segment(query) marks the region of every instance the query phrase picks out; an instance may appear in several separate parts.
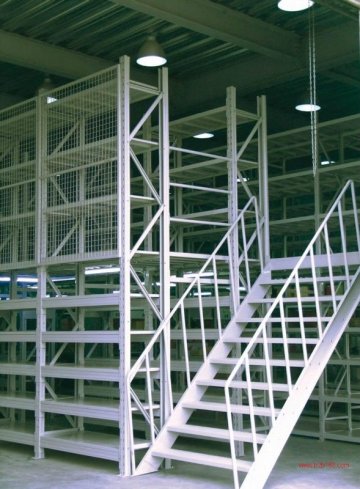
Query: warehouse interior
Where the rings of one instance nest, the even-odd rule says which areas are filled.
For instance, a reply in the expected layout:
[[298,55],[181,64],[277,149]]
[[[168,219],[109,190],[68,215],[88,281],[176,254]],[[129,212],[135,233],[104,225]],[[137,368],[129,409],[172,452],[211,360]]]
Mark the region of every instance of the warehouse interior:
[[[307,9],[283,11],[275,0],[76,0],[2,0],[0,6],[0,485],[6,489],[133,487],[140,483],[156,486],[271,489],[293,487],[358,487],[359,473],[360,413],[360,141],[359,2],[355,0],[305,0]],[[167,63],[160,67],[141,66],[135,61],[149,39],[157,42]],[[294,109],[308,94],[321,110],[304,112]]]

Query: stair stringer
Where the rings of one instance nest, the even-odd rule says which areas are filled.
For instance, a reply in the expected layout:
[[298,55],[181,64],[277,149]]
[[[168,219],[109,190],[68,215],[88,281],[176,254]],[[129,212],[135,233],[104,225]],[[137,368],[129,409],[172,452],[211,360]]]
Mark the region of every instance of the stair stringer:
[[214,346],[187,389],[178,402],[172,413],[164,425],[153,444],[149,449],[135,471],[134,475],[140,475],[152,472],[158,470],[163,460],[163,457],[156,457],[152,455],[153,451],[160,450],[172,447],[178,437],[178,435],[167,430],[168,426],[180,425],[186,423],[194,410],[183,408],[182,404],[188,401],[200,400],[207,388],[196,384],[198,380],[213,379],[217,372],[218,368],[213,364],[211,364],[212,359],[226,357],[229,353],[232,347],[224,342],[230,338],[235,336],[239,337],[244,328],[240,323],[245,323],[252,317],[258,306],[251,303],[254,298],[264,298],[270,287],[264,284],[264,274],[271,274],[270,267],[266,267],[256,280],[253,286],[224,330],[221,337]]
[[241,489],[262,489],[265,484],[283,449],[313,390],[337,345],[360,301],[360,267],[359,267],[347,292],[344,296],[335,315],[330,321],[317,345],[309,359],[309,364],[305,366],[268,435],[257,455],[241,486]]

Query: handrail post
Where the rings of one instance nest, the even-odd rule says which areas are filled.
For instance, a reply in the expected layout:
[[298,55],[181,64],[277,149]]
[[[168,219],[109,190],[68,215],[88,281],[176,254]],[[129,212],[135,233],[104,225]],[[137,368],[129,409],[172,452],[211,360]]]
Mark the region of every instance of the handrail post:
[[259,118],[261,118],[261,124],[259,130],[258,160],[259,162],[259,204],[260,212],[264,220],[262,238],[262,244],[264,263],[266,265],[270,259],[270,242],[269,219],[269,207],[268,184],[268,169],[267,134],[267,120],[266,97],[263,95],[257,98],[258,114]]
[[351,193],[352,203],[354,215],[354,220],[355,228],[357,243],[357,249],[360,254],[360,232],[358,215],[357,210],[357,205],[355,191],[355,187],[353,182],[351,182]]
[[[169,164],[169,137],[168,82],[167,69],[163,68],[159,73],[159,86],[162,93],[162,98],[159,108],[159,153],[160,163],[159,167],[160,171],[159,175],[160,179],[160,196],[163,207],[160,224],[160,311],[163,319],[167,318],[170,312],[170,251],[169,247],[170,239],[170,187]],[[170,320],[166,322],[161,339],[160,344],[161,353],[160,358],[160,380],[161,384],[160,393],[160,417],[161,427],[165,423],[171,412],[173,407],[172,396],[170,354]]]
[[[147,373],[147,389],[150,389],[152,384],[149,377],[149,364],[151,357],[150,353],[156,344],[164,345],[165,331],[170,332],[170,324],[176,313],[180,314],[180,320],[182,331],[184,350],[184,358],[186,369],[186,378],[188,386],[191,380],[190,371],[190,361],[187,346],[188,341],[186,323],[184,302],[191,292],[197,289],[198,298],[200,313],[200,322],[202,342],[202,347],[204,358],[207,356],[206,346],[205,325],[203,313],[201,279],[203,274],[210,266],[213,270],[216,308],[219,336],[221,335],[221,325],[220,296],[219,291],[220,279],[217,274],[216,259],[225,243],[228,243],[230,234],[239,227],[245,213],[253,212],[253,209],[257,210],[256,198],[252,196],[245,205],[235,220],[201,268],[195,275],[177,302],[169,312],[162,320],[159,326],[143,351],[130,370],[127,376],[127,383],[130,396],[128,403],[128,412],[130,412],[130,422],[132,422],[131,413],[131,399],[139,410],[148,424],[153,433],[157,434],[157,428],[151,419],[153,415],[146,412],[146,409],[132,388],[131,384],[141,368],[145,365],[145,369]],[[164,360],[164,380],[167,391],[169,414],[171,413],[173,404],[172,399],[170,359],[170,348],[164,348],[162,355],[167,357]],[[241,430],[242,426],[242,414],[235,413],[234,423],[237,423],[236,430]],[[244,443],[234,440],[235,456],[239,455]],[[252,236],[248,241],[246,245],[248,250],[251,246],[255,246],[259,244],[259,240]],[[130,445],[132,456],[132,466],[135,467],[134,457],[133,440],[131,436]],[[246,259],[244,254],[238,257],[239,261]],[[255,234],[259,232],[259,222],[258,219]],[[148,398],[152,402],[151,392]],[[229,274],[233,268],[229,266]]]
[[[236,221],[238,216],[238,195],[237,172],[237,126],[236,103],[236,91],[235,87],[227,87],[226,107],[227,125],[227,155],[229,159],[228,164],[228,189],[229,193],[228,212],[228,221],[231,226]],[[229,236],[228,244],[229,256],[229,266],[232,277],[231,281],[232,285],[230,292],[232,296],[231,304],[233,304],[232,309],[232,314],[234,314],[240,302],[239,291],[239,245],[238,230],[236,226]]]

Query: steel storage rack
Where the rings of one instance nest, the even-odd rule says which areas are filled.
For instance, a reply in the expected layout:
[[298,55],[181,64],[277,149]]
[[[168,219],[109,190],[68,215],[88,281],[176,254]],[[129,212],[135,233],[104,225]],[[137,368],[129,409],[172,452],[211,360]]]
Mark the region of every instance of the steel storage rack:
[[[124,56],[118,65],[51,91],[0,113],[1,156],[0,181],[1,216],[0,257],[2,293],[0,304],[0,439],[34,446],[36,458],[42,458],[47,448],[117,461],[121,475],[131,475],[134,459],[152,444],[153,420],[158,429],[165,421],[187,383],[200,366],[203,354],[217,339],[241,296],[254,278],[242,264],[239,273],[237,248],[247,254],[251,246],[260,250],[250,256],[255,271],[261,256],[269,254],[266,194],[266,114],[264,98],[259,98],[257,111],[253,113],[237,109],[235,88],[228,88],[226,106],[169,123],[167,69],[159,71],[158,83],[151,86],[130,79],[130,60]],[[212,273],[199,277],[184,301],[181,314],[193,327],[187,338],[193,345],[192,355],[184,357],[181,318],[177,316],[168,330],[154,339],[159,326],[208,260],[220,239],[231,228],[231,234],[212,259]],[[248,208],[246,202],[251,196],[240,171],[260,165],[260,212],[264,217],[259,222],[255,200]],[[206,144],[194,146],[192,137],[201,127],[224,135],[226,144],[211,151]],[[246,159],[247,146],[257,136],[259,149],[256,158]],[[154,346],[144,365],[135,365],[144,350],[152,341]],[[239,152],[237,131],[239,126],[248,136]],[[242,227],[235,227],[239,212],[244,207]],[[170,356],[173,369],[169,383]],[[135,373],[130,383],[130,370]]]
[[[307,170],[281,175],[273,169],[279,159],[307,155],[305,129],[267,138],[265,97],[258,97],[255,113],[237,109],[235,88],[228,87],[224,106],[169,122],[167,70],[159,70],[157,83],[147,84],[130,79],[130,60],[124,56],[118,65],[51,91],[0,113],[0,200],[2,204],[0,219],[0,439],[34,446],[36,458],[43,458],[47,448],[116,461],[123,477],[155,470],[164,459],[178,459],[233,470],[235,485],[239,486],[238,472],[249,472],[248,488],[260,473],[263,483],[282,445],[269,453],[268,437],[284,442],[291,433],[305,398],[296,386],[305,375],[312,383],[325,368],[325,375],[316,388],[295,432],[310,434],[314,419],[307,415],[316,413],[320,437],[358,441],[358,288],[360,284],[360,237],[356,181],[348,181],[334,201],[332,188],[340,171],[346,167],[356,177],[354,156],[357,144],[349,127],[357,118],[339,121],[344,143],[350,138],[351,150],[343,148],[343,161],[320,169],[313,183]],[[303,233],[314,219],[316,231],[301,257],[290,257],[290,239],[278,245],[279,228],[283,230],[291,211]],[[221,456],[178,448],[177,439],[209,440],[229,447]],[[279,209],[269,207],[268,195],[290,198],[280,210],[286,219],[274,223]],[[324,124],[328,151],[334,151],[335,124]],[[333,329],[338,342],[331,358],[324,350]],[[195,140],[193,136],[202,131],[215,132],[213,140]],[[305,182],[305,196],[315,184],[315,202],[300,197]],[[290,403],[294,403],[290,415],[277,416]],[[272,162],[268,178],[267,144]],[[259,456],[267,471],[256,469]],[[275,245],[270,256],[270,231]],[[332,371],[341,363],[338,376]]]
[[28,318],[35,317],[37,308],[36,293],[27,293],[26,289],[35,273],[36,209],[37,144],[36,135],[36,104],[33,99],[18,106],[2,111],[0,119],[1,147],[1,167],[0,171],[1,201],[0,231],[1,235],[0,263],[3,299],[10,299],[1,301],[1,390],[0,408],[3,416],[0,428],[0,436],[10,441],[33,445],[34,441],[35,413],[36,345],[37,338],[36,327]]

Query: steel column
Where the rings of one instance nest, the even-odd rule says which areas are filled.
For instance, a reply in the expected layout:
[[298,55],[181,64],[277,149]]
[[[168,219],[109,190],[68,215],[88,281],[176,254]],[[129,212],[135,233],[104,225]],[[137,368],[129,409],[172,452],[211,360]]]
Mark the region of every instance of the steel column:
[[[162,100],[159,107],[159,165],[160,187],[160,196],[163,207],[162,214],[160,220],[160,311],[163,318],[167,317],[170,312],[170,251],[169,247],[170,239],[170,190],[169,167],[169,138],[168,75],[167,69],[165,68],[159,72],[159,87],[162,94]],[[170,378],[170,321],[162,334],[161,349],[160,371],[161,385],[161,425],[163,425],[169,416],[172,410],[172,392]]]
[[270,244],[269,221],[269,207],[268,184],[268,163],[267,140],[267,121],[266,98],[264,95],[257,98],[258,115],[261,119],[261,123],[258,136],[259,142],[258,150],[259,156],[259,194],[260,214],[264,217],[263,234],[263,249],[264,265],[266,265],[270,259]]
[[[238,196],[237,173],[237,128],[236,105],[236,91],[235,87],[228,87],[227,92],[226,105],[227,127],[227,146],[228,168],[228,189],[229,193],[228,204],[228,222],[230,226],[235,222],[238,216]],[[232,315],[240,304],[239,288],[239,238],[238,240],[239,232],[237,226],[231,234],[229,238],[229,246],[230,264],[229,262],[231,281],[231,289],[232,301],[231,299]]]
[[117,181],[118,195],[117,201],[118,231],[118,249],[120,265],[119,288],[119,313],[120,317],[119,334],[119,390],[120,394],[119,417],[120,438],[119,443],[119,468],[121,476],[131,476],[130,435],[129,428],[128,395],[127,377],[131,364],[131,344],[130,340],[131,328],[130,277],[130,153],[130,142],[129,138],[130,128],[129,114],[130,92],[130,84],[129,77],[130,65],[128,56],[120,59],[117,75],[117,132],[118,168]]

